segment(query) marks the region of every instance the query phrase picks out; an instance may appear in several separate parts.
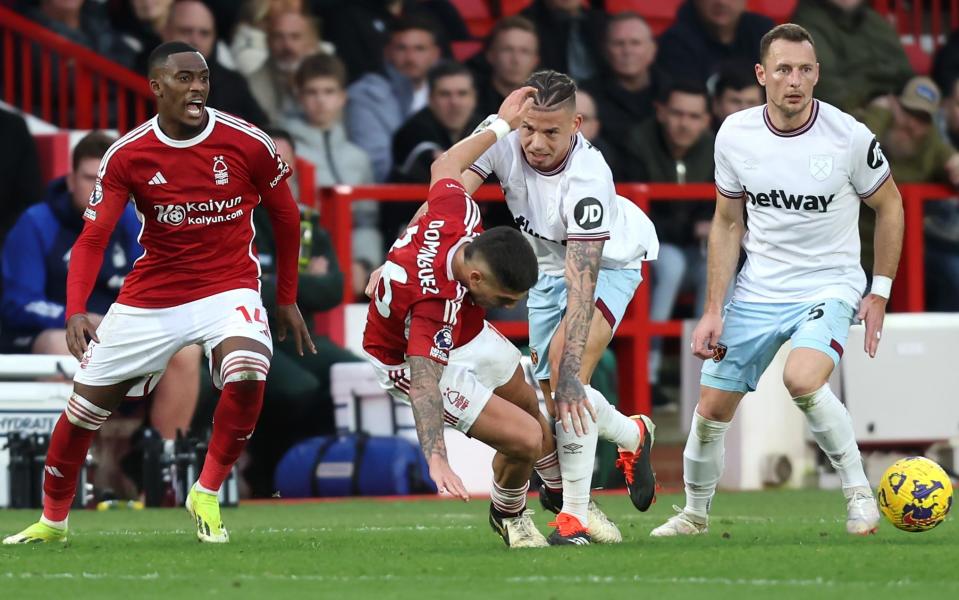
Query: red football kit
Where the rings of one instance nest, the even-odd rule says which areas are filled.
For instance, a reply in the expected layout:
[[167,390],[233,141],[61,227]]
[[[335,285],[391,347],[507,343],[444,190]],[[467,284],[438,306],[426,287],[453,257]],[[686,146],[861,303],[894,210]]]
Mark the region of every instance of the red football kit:
[[293,304],[296,298],[299,233],[299,211],[286,185],[279,185],[290,175],[290,167],[281,160],[270,137],[243,119],[206,107],[209,120],[203,131],[190,140],[173,140],[162,132],[156,116],[119,139],[102,158],[95,188],[84,214],[86,225],[72,252],[68,280],[67,318],[84,310],[110,235],[128,201],[132,201],[143,224],[139,241],[146,252],[135,261],[116,302],[140,308],[169,308],[230,290],[245,288],[259,290],[260,267],[253,246],[254,230],[251,213],[262,202],[268,210],[275,232],[278,260],[278,304]]
[[394,243],[387,257],[369,309],[362,347],[384,365],[398,365],[405,362],[407,356],[427,357],[444,365],[448,363],[450,351],[471,341],[483,329],[485,311],[473,302],[466,287],[453,278],[452,259],[455,252],[482,232],[480,210],[460,183],[452,179],[442,179],[429,190],[427,212],[407,229],[405,235]]

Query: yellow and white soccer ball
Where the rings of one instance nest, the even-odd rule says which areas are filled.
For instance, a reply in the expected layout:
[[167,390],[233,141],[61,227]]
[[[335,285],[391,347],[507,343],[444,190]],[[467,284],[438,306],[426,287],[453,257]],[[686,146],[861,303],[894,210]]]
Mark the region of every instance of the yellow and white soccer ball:
[[908,457],[898,461],[888,468],[884,474],[880,483],[877,500],[881,512],[898,529],[911,532],[920,532],[929,530],[939,525],[947,517],[953,502],[953,490],[949,476],[936,462],[923,457]]

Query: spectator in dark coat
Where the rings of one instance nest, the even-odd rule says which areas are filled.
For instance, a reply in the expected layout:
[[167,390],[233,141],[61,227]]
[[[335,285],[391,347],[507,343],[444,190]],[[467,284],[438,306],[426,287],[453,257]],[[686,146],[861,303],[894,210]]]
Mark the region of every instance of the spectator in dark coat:
[[315,0],[314,5],[324,21],[323,37],[335,45],[338,56],[345,62],[351,82],[370,72],[379,71],[383,66],[383,52],[389,41],[389,35],[398,21],[413,18],[424,18],[432,21],[438,33],[437,43],[444,57],[451,58],[450,41],[469,40],[471,36],[456,8],[446,0]]
[[0,109],[0,140],[4,140],[0,147],[0,205],[2,212],[0,219],[0,246],[10,228],[24,210],[39,200],[43,191],[39,160],[35,143],[23,118],[15,113]]
[[773,21],[765,16],[745,11],[746,0],[689,0],[679,10],[674,24],[660,37],[657,64],[657,71],[675,81],[697,81],[704,82],[716,72],[721,63],[738,59],[754,64],[758,62],[760,41],[763,35],[773,27]]
[[583,88],[594,97],[599,117],[603,124],[603,136],[614,148],[615,152],[621,154],[625,153],[626,139],[630,128],[653,115],[654,81],[655,77],[651,68],[656,54],[656,44],[651,31],[644,19],[636,13],[626,12],[611,16],[607,26],[604,44],[608,68],[602,75],[584,84]]
[[405,183],[429,183],[431,164],[439,155],[472,131],[482,118],[476,112],[476,90],[472,74],[466,67],[457,63],[443,62],[431,69],[428,79],[430,92],[428,106],[415,114],[402,125],[393,138],[394,164],[391,181]]
[[722,67],[713,82],[711,98],[711,109],[713,120],[713,130],[717,131],[726,117],[735,112],[763,104],[765,100],[764,90],[759,84],[752,64],[744,62],[737,61]]
[[520,13],[536,24],[540,41],[540,63],[539,68],[556,70],[567,74],[577,81],[586,81],[602,71],[603,59],[600,50],[606,24],[606,15],[603,11],[590,8],[584,8],[579,0],[534,0],[533,4]]
[[240,117],[260,127],[264,127],[269,123],[269,118],[253,97],[246,79],[238,73],[224,66],[217,60],[216,53],[217,34],[212,13],[204,3],[198,0],[179,0],[173,5],[164,34],[164,41],[183,41],[198,49],[206,59],[210,72],[211,85],[207,105],[211,107]]
[[535,25],[528,18],[517,15],[500,19],[489,34],[485,52],[479,53],[467,62],[473,71],[478,95],[478,112],[484,115],[495,114],[507,95],[523,85],[539,64],[539,40]]
[[148,55],[157,46],[162,43],[162,34],[168,20],[173,0],[133,0],[127,3],[120,4],[114,12],[113,19],[114,25],[121,35],[123,41],[135,56],[134,63],[134,70],[142,74],[146,74],[148,70]]
[[[133,66],[134,54],[124,43],[119,35],[112,27],[108,19],[95,3],[82,0],[78,2],[62,2],[55,0],[40,0],[37,5],[24,10],[25,15],[47,28],[73,42],[86,47],[128,68]],[[57,71],[55,64],[53,74]]]

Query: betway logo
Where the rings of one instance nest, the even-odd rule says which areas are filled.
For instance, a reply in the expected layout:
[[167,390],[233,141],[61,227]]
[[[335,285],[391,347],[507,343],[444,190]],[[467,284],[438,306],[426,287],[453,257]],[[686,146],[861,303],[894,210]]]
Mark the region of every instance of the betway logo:
[[827,212],[828,206],[834,199],[835,194],[831,194],[827,197],[822,195],[788,194],[782,189],[772,190],[768,193],[753,193],[744,187],[744,191],[750,204],[765,207],[772,207],[791,210],[815,211],[822,213]]

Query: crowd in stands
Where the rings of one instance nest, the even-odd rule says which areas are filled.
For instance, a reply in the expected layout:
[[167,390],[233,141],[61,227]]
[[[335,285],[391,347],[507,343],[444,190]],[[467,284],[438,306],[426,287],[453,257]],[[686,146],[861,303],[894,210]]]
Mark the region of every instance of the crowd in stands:
[[[476,40],[452,2],[439,0],[13,0],[17,9],[38,23],[143,75],[149,50],[162,41],[183,40],[198,48],[210,65],[212,86],[208,104],[268,129],[285,152],[315,164],[317,185],[428,182],[430,161],[468,133],[538,68],[568,72],[580,84],[577,106],[583,117],[582,134],[605,154],[617,181],[712,182],[714,134],[728,114],[765,103],[754,73],[761,38],[774,24],[771,18],[746,11],[746,0],[686,0],[671,25],[658,37],[638,12],[607,13],[600,2],[532,0],[522,11],[499,18],[483,40]],[[954,32],[936,55],[931,78],[915,74],[894,27],[865,0],[798,0],[792,19],[812,32],[822,70],[815,96],[855,115],[869,126],[880,141],[898,182],[937,182],[959,187],[959,32]],[[79,212],[95,152],[75,150],[72,173],[51,183],[42,199],[35,149],[20,117],[0,110],[0,191],[4,208],[0,236],[8,236],[3,255],[2,339],[7,351],[55,351],[42,343],[50,330],[59,330],[70,241],[80,230]],[[651,213],[662,243],[658,261],[652,263],[650,316],[656,321],[697,314],[702,307],[705,283],[705,246],[713,203],[703,202],[654,202]],[[299,357],[279,343],[272,370],[284,373],[269,380],[262,427],[308,435],[333,428],[328,389],[330,363],[357,358],[317,335],[318,357]],[[928,206],[925,219],[928,284],[929,310],[959,311],[959,200]],[[368,271],[379,263],[416,206],[369,201],[353,203],[353,259],[358,298]],[[343,280],[328,237],[306,207],[303,218],[314,233],[301,275],[299,302],[305,314],[329,309],[341,299]],[[121,228],[98,289],[104,311],[137,250],[131,231]],[[272,245],[268,222],[257,223],[257,245],[268,291],[272,275]],[[204,369],[193,369],[180,380],[202,415],[212,412],[198,382]],[[283,449],[257,436],[254,463],[265,472]],[[864,268],[871,269],[872,211],[863,211]],[[487,204],[487,225],[501,224],[508,214]],[[457,43],[482,42],[471,57],[453,53]],[[652,378],[659,377],[660,346],[654,342]],[[104,149],[102,133],[82,143]],[[264,474],[255,488],[266,492]],[[310,414],[310,422],[290,416]]]

